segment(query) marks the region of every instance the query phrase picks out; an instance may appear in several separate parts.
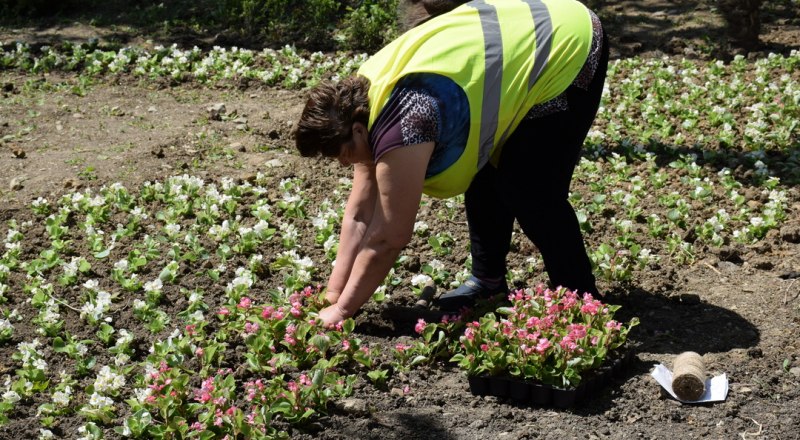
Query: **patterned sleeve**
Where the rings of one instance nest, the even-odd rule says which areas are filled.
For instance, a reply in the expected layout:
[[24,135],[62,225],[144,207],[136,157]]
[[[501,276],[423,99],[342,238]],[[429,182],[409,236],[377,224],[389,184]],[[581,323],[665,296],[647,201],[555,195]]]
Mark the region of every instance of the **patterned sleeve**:
[[401,120],[401,129],[404,145],[411,145],[429,142],[436,142],[438,139],[438,132],[439,122],[441,118],[437,101],[431,96],[425,93],[419,91],[411,90],[400,104],[404,107],[403,116]]
[[370,136],[375,160],[379,160],[383,154],[396,148],[428,142],[439,142],[439,128],[441,124],[441,117],[438,102],[433,96],[420,89],[405,88],[396,91],[387,103],[375,123]]

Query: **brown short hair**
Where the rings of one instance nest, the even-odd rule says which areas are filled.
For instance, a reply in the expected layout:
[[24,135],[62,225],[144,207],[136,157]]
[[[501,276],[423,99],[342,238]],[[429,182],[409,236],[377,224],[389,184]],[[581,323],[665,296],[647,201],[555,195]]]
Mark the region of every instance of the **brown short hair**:
[[328,157],[336,157],[340,154],[342,144],[350,140],[352,136],[352,125],[356,122],[360,122],[367,126],[369,117],[369,106],[368,93],[370,82],[366,77],[356,75],[344,79],[338,82],[330,81],[325,81],[312,88],[302,113],[295,132],[296,146],[302,157],[310,157],[321,155]]

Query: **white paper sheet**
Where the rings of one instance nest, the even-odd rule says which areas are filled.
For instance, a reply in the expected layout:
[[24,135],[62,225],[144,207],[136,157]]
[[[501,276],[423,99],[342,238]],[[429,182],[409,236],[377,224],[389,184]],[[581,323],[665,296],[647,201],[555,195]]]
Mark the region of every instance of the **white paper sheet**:
[[728,391],[728,380],[725,373],[706,380],[705,387],[705,393],[699,400],[693,401],[689,401],[683,400],[677,397],[672,388],[673,373],[667,367],[662,364],[657,364],[651,374],[654,379],[675,399],[683,403],[700,403],[724,401],[726,399]]

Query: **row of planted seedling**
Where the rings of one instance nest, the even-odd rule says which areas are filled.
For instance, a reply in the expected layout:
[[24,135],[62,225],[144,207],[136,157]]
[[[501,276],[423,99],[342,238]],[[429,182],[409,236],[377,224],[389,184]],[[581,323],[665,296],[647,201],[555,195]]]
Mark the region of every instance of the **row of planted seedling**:
[[[788,148],[795,142],[800,131],[797,115],[800,104],[800,51],[794,50],[788,56],[773,54],[751,62],[738,55],[728,64],[718,61],[708,62],[676,58],[646,59],[634,58],[615,60],[610,63],[604,100],[590,144],[601,145],[628,139],[647,144],[653,139],[675,146],[691,146],[697,143],[717,147],[751,150]],[[0,54],[0,69],[18,69],[29,72],[68,71],[94,76],[127,74],[147,78],[170,78],[177,81],[223,81],[249,79],[272,85],[293,88],[310,86],[325,78],[340,78],[354,73],[368,55],[299,53],[292,47],[258,50],[216,47],[209,51],[161,46],[149,50],[135,47],[126,47],[115,51],[98,48],[96,44],[76,44],[64,42],[60,47],[44,46],[35,49],[24,43],[7,44]]]
[[196,46],[191,49],[181,49],[174,45],[168,47],[157,46],[152,49],[128,47],[117,50],[102,50],[93,45],[64,42],[59,47],[43,46],[36,50],[23,43],[17,43],[0,53],[0,69],[19,69],[33,73],[56,71],[73,72],[95,76],[128,74],[149,79],[165,78],[176,81],[196,81],[201,82],[248,79],[266,84],[290,88],[300,88],[317,82],[323,78],[345,77],[353,73],[366,58],[366,54],[337,53],[333,55],[316,52],[308,54],[298,53],[293,46],[286,46],[277,50],[267,48],[257,51],[235,47],[230,48],[216,47],[208,51],[203,51]]

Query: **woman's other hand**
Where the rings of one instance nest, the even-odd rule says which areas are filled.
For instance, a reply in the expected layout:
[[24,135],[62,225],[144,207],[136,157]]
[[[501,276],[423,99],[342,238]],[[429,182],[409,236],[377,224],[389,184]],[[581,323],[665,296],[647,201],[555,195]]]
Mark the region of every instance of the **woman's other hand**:
[[322,322],[324,327],[329,328],[333,328],[339,323],[349,317],[336,303],[323,309],[319,313],[319,317]]

